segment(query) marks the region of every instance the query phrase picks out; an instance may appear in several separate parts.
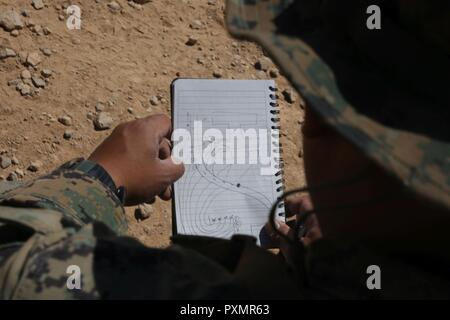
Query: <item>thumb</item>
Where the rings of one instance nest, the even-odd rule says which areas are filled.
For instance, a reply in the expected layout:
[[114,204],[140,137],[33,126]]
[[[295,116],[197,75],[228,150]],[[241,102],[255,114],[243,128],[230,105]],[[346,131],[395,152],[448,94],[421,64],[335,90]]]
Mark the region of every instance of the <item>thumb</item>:
[[291,229],[290,228],[286,223],[279,221],[276,222],[278,230],[279,231],[286,236],[287,236]]
[[171,184],[176,181],[184,175],[185,169],[184,164],[180,161],[172,156],[162,160],[160,160],[162,173],[163,172],[164,172],[168,179],[168,183]]

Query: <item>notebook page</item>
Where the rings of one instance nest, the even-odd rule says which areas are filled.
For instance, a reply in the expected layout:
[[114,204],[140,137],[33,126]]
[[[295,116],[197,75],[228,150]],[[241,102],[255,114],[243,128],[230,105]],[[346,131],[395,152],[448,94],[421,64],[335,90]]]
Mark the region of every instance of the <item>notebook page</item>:
[[[173,85],[173,118],[174,130],[185,129],[191,135],[190,163],[185,163],[185,174],[174,186],[174,200],[176,219],[176,231],[181,234],[200,235],[224,238],[229,238],[235,234],[254,235],[258,240],[261,229],[268,220],[270,208],[280,194],[279,176],[262,174],[262,167],[270,168],[270,164],[262,165],[262,156],[267,161],[276,141],[270,139],[277,131],[271,130],[273,124],[271,110],[273,110],[270,87],[276,87],[273,80],[211,80],[177,79]],[[248,139],[244,145],[236,143],[232,144],[227,137],[227,130],[241,129],[256,132],[258,138],[257,143]],[[205,163],[205,153],[199,154],[198,150],[207,150],[208,146],[214,150],[215,162],[211,164]],[[215,133],[222,133],[222,141],[218,135],[212,137],[205,135],[209,129],[215,129]],[[223,164],[217,163],[219,158],[223,159]],[[241,155],[240,162],[236,159]],[[258,157],[255,163],[255,153]],[[242,155],[246,156],[243,162]]]

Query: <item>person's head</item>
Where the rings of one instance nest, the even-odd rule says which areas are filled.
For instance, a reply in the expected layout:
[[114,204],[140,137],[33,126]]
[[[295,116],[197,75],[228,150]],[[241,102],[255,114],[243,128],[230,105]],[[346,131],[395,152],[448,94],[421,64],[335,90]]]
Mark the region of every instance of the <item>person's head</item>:
[[[264,47],[305,100],[307,106],[305,124],[303,128],[305,171],[313,202],[325,237],[366,241],[382,248],[396,249],[417,251],[421,249],[441,251],[450,244],[446,230],[450,225],[450,116],[450,64],[449,3],[441,0],[389,1],[354,1],[298,0],[293,2],[275,1],[272,6],[267,6],[265,1],[248,2],[235,0],[228,3],[228,24],[232,34],[256,40]],[[380,7],[381,29],[369,29],[366,23],[373,12],[367,10],[370,4]]]
[[444,252],[450,242],[450,236],[447,230],[450,226],[450,215],[448,211],[420,197],[406,188],[397,178],[382,168],[339,133],[327,124],[311,108],[306,108],[306,115],[303,130],[303,149],[305,172],[308,184],[311,188],[310,195],[319,220],[322,233],[324,237],[343,240],[358,241],[382,250],[391,252],[404,251],[431,253],[431,251]]

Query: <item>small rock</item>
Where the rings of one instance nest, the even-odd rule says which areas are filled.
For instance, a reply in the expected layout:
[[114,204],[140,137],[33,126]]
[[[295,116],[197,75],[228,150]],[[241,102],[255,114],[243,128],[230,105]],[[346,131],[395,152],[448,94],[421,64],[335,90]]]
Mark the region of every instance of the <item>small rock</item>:
[[92,121],[96,118],[96,114],[93,112],[88,112],[86,115],[86,117],[87,119]]
[[[33,83],[31,79],[22,79],[23,83],[21,84],[26,84],[30,86],[33,86]],[[20,88],[19,89],[20,91]]]
[[14,173],[18,176],[16,177],[23,178],[25,174],[23,170],[18,168],[14,170]]
[[202,22],[199,20],[195,20],[190,23],[190,28],[196,30],[201,29],[203,26]]
[[198,43],[198,38],[194,36],[190,36],[186,42],[185,44],[189,46],[193,46]]
[[134,109],[132,107],[128,107],[127,109],[128,113],[133,114],[134,114]]
[[44,69],[41,71],[41,75],[45,78],[48,78],[52,76],[53,73],[52,70],[48,69]]
[[20,79],[16,79],[18,80],[16,86],[16,90],[20,91],[22,88],[24,84],[24,82]]
[[220,70],[216,70],[213,72],[213,76],[216,78],[221,78],[223,76],[221,71]]
[[58,18],[60,21],[64,21],[65,20],[65,16],[60,14],[59,16],[58,14]]
[[13,86],[17,88],[17,85],[20,83],[22,83],[22,80],[20,79],[12,79],[14,80],[9,80],[7,84],[9,85],[7,86]]
[[14,165],[18,165],[19,163],[19,161],[16,156],[13,156],[11,159],[12,164]]
[[10,181],[17,181],[19,178],[15,172],[12,172],[8,175],[7,180]]
[[18,54],[20,62],[20,63],[25,64],[28,56],[28,53],[24,51],[20,51]]
[[73,136],[73,131],[71,130],[66,130],[63,135],[63,138],[67,140],[70,140]]
[[72,121],[71,117],[67,116],[62,116],[58,118],[58,122],[59,122],[64,125],[66,126],[70,126],[72,125]]
[[133,8],[137,10],[142,10],[142,5],[137,3],[134,1],[128,1],[128,5]]
[[27,10],[23,9],[22,11],[21,9],[21,15],[25,17],[29,17],[29,12]]
[[112,1],[107,4],[107,5],[110,10],[115,11],[120,11],[121,9],[121,8],[120,4],[115,1]]
[[3,169],[5,169],[9,167],[10,165],[11,167],[12,161],[9,157],[5,156],[0,156],[0,167]]
[[267,76],[265,72],[261,70],[257,70],[256,73],[256,78],[259,79],[267,79]]
[[72,44],[77,45],[81,44],[81,40],[77,38],[72,38],[71,40]]
[[19,30],[14,30],[10,32],[10,35],[14,37],[18,37],[20,35]]
[[51,56],[52,54],[52,50],[48,48],[42,48],[40,49],[42,53],[46,56]]
[[50,35],[52,32],[50,28],[48,27],[43,27],[42,30],[45,36],[46,35]]
[[7,48],[1,48],[0,51],[0,60],[13,57],[16,57],[17,54],[16,53],[13,49]]
[[97,116],[94,121],[94,126],[96,130],[105,130],[111,128],[112,124],[113,124],[113,120],[109,113],[105,112],[100,112]]
[[36,25],[34,21],[35,20],[29,19],[26,21],[26,25],[29,29],[30,28]]
[[38,25],[35,25],[31,27],[31,31],[37,34],[38,35],[42,36],[44,34],[42,26]]
[[32,81],[35,87],[40,88],[44,88],[46,84],[45,80],[38,76],[32,76]]
[[263,57],[255,63],[255,68],[259,70],[266,71],[270,68],[271,64],[271,60],[270,59],[266,57]]
[[284,97],[285,100],[290,104],[295,103],[296,101],[296,99],[294,91],[291,89],[285,89],[282,93]]
[[105,106],[103,103],[99,102],[98,102],[95,107],[95,110],[98,112],[104,111],[106,107]]
[[21,74],[21,78],[24,79],[31,79],[32,76],[30,71],[26,69],[22,71]]
[[27,65],[29,65],[33,67],[35,67],[40,64],[42,60],[38,52],[32,52],[28,54],[26,61]]
[[12,10],[8,10],[0,13],[0,25],[4,30],[9,32],[16,29],[21,29],[25,26],[22,20],[20,15],[16,12]]
[[277,78],[279,75],[279,71],[276,69],[270,69],[269,73],[270,77],[275,78]]
[[135,216],[136,220],[140,221],[145,220],[149,218],[153,212],[153,207],[149,204],[140,204],[135,210]]
[[156,106],[159,104],[159,100],[157,96],[152,96],[150,99],[150,101],[151,105]]
[[27,169],[32,172],[36,172],[40,170],[42,166],[43,165],[41,161],[37,160],[30,163],[32,164],[29,165]]
[[44,4],[42,0],[33,0],[32,2],[32,6],[37,10],[43,9],[44,8]]
[[22,96],[27,96],[32,94],[32,90],[31,86],[27,84],[23,84],[19,90]]

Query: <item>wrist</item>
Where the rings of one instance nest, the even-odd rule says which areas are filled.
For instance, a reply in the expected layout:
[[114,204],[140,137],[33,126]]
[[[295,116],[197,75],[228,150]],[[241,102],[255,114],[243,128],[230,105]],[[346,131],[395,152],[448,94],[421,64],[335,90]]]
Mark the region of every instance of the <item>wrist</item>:
[[96,164],[106,171],[106,172],[112,180],[117,187],[122,186],[126,187],[125,186],[124,180],[121,175],[115,168],[115,166],[111,165],[107,162],[96,158],[91,156],[86,160],[84,161],[89,161]]

